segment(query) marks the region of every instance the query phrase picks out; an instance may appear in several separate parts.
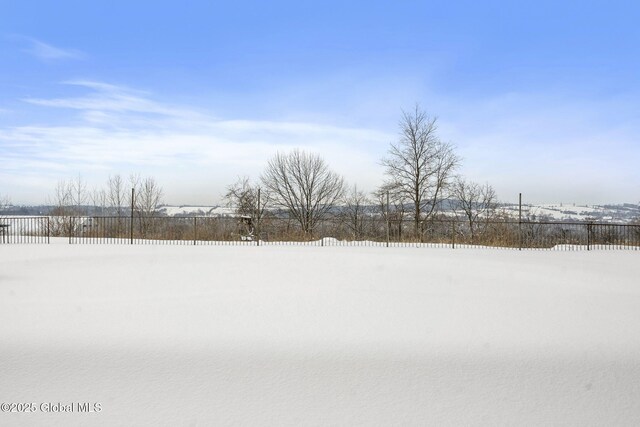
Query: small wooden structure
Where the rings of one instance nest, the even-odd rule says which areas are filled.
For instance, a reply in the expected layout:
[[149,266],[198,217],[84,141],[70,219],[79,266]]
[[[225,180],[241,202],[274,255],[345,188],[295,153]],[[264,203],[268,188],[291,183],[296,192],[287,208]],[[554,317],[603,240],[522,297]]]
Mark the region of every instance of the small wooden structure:
[[254,240],[254,233],[255,229],[252,217],[248,215],[241,215],[238,219],[238,227],[240,231],[241,239],[244,240]]

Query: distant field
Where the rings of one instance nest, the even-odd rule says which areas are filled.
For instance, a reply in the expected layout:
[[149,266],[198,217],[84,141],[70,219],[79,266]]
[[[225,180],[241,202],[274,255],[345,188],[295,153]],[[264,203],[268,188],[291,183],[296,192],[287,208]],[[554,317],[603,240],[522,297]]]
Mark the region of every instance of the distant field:
[[0,402],[101,402],[101,413],[0,414],[0,425],[199,425],[633,425],[640,425],[640,264],[637,252],[524,252],[499,250],[359,247],[228,246],[0,245]]

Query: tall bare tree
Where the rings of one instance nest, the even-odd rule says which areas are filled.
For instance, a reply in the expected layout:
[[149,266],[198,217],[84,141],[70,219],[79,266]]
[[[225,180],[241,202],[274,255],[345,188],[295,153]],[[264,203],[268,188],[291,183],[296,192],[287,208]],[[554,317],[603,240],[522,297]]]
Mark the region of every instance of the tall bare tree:
[[87,184],[84,180],[80,174],[69,183],[71,192],[72,203],[74,206],[74,214],[78,215],[82,215],[86,214],[86,206],[89,201],[90,195],[87,189]]
[[440,140],[437,134],[437,118],[428,116],[417,104],[412,112],[403,111],[400,123],[400,137],[397,143],[392,143],[387,156],[382,161],[388,177],[388,185],[399,189],[412,204],[416,235],[418,235],[421,221],[429,218],[437,211],[444,192],[449,184],[454,170],[458,166],[460,159],[454,152],[453,146]]
[[121,176],[117,174],[108,178],[106,194],[107,196],[107,201],[110,211],[119,217],[124,216],[126,212],[125,206],[127,205],[127,198],[128,192]]
[[86,183],[79,174],[75,179],[67,181],[64,180],[58,181],[54,190],[53,197],[48,203],[53,205],[51,224],[51,231],[52,235],[64,235],[75,231],[80,221],[73,216],[80,216],[86,214],[86,205],[89,198]]
[[311,234],[318,222],[325,218],[331,209],[342,196],[344,192],[344,180],[341,176],[330,170],[326,162],[318,154],[311,154],[295,149],[287,154],[278,153],[269,161],[261,178],[264,188],[268,189],[272,196],[274,205],[286,209],[289,213],[300,225],[304,234]]
[[464,178],[458,177],[452,186],[451,191],[452,196],[456,199],[457,206],[462,212],[469,225],[472,243],[474,240],[478,221],[483,218],[488,219],[492,217],[495,213],[497,208],[497,198],[494,188],[488,184],[482,185],[477,183],[465,180]]
[[156,214],[158,206],[162,203],[163,193],[163,189],[154,178],[148,177],[144,179],[140,179],[138,175],[132,175],[131,181],[134,191],[134,208],[139,220],[139,227],[143,237],[147,236],[151,230],[153,222],[153,216]]
[[341,212],[342,219],[356,240],[362,238],[365,233],[365,220],[371,204],[370,200],[365,193],[358,189],[356,185],[354,185],[349,192],[346,193],[343,199],[343,209]]
[[143,180],[140,183],[135,189],[135,208],[139,215],[145,217],[149,217],[155,214],[158,207],[162,202],[163,194],[163,189],[154,178],[148,177]]

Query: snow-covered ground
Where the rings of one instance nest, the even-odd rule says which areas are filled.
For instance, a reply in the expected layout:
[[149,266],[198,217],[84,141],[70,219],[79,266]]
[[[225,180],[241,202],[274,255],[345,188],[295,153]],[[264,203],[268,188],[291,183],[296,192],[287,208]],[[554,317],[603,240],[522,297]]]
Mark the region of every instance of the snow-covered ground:
[[[555,204],[543,204],[539,205],[523,205],[523,218],[530,220],[555,221],[589,221],[613,223],[625,223],[637,220],[640,215],[640,208],[636,205],[624,204],[626,205],[609,205],[605,206],[595,205]],[[506,214],[514,218],[518,218],[519,213],[519,209],[518,205],[508,205],[501,208]]]
[[32,403],[101,403],[100,413],[0,413],[0,425],[151,425],[155,426],[270,425],[581,425],[640,425],[640,264],[637,252],[524,252],[500,250],[356,247],[216,246],[0,245],[0,402]]

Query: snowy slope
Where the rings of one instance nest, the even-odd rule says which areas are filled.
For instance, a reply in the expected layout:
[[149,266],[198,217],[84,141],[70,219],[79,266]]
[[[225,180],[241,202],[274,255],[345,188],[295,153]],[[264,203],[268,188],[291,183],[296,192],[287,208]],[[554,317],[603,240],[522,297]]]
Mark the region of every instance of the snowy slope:
[[[546,221],[587,221],[604,222],[625,223],[637,220],[640,216],[640,209],[638,206],[630,205],[595,206],[568,204],[544,204],[542,205],[523,205],[523,218],[531,220]],[[519,209],[518,205],[507,205],[500,209],[513,218],[518,218]]]
[[84,245],[0,246],[0,402],[101,402],[102,412],[90,414],[0,413],[0,425],[152,425],[156,426],[267,425],[640,425],[640,263],[636,252],[527,252],[465,249],[300,247],[272,246],[263,247],[89,246]]

